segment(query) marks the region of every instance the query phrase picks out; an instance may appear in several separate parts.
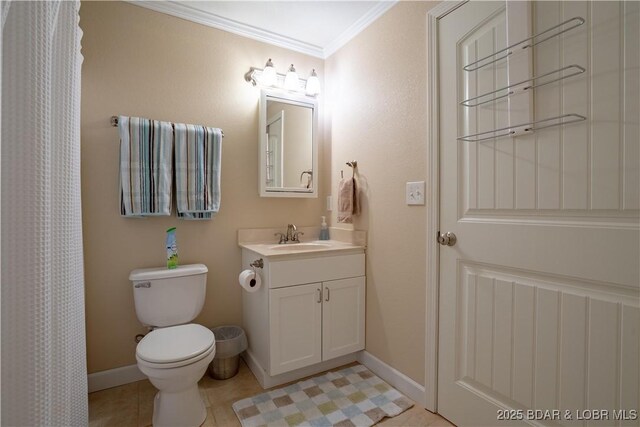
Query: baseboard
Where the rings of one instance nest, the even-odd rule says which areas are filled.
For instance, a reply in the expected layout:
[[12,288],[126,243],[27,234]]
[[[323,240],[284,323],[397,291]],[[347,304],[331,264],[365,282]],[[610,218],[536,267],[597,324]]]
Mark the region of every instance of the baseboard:
[[374,356],[366,351],[363,351],[358,354],[358,361],[381,378],[421,406],[426,408],[426,391],[424,386],[419,384],[412,379]]
[[245,362],[254,376],[258,381],[264,389],[263,380],[266,374],[261,366],[257,361],[254,355],[248,349],[241,353],[241,357]]
[[268,375],[258,362],[251,352],[248,350],[242,353],[243,358],[261,386],[265,389],[280,385],[345,365],[356,361],[358,352],[339,357],[310,366],[274,376]]
[[[425,407],[426,397],[425,387],[419,384],[404,374],[367,352],[363,351],[324,362],[316,365],[275,376],[268,376],[250,352],[246,351],[241,355],[263,388],[269,388],[347,364],[357,360],[381,378],[423,407]],[[136,364],[94,373],[88,375],[88,392],[93,392],[110,388],[146,379],[148,378],[139,370]]]
[[93,373],[88,375],[88,392],[92,392],[106,389],[146,379],[148,378],[139,370],[137,365],[131,365],[122,367]]

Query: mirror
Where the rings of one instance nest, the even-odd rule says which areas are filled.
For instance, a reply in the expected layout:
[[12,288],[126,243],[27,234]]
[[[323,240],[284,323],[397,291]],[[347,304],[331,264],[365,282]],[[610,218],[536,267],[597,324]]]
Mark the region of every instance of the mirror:
[[259,161],[259,188],[261,197],[317,197],[318,167],[316,134],[318,113],[316,100],[277,91],[261,90],[259,129],[260,152]]

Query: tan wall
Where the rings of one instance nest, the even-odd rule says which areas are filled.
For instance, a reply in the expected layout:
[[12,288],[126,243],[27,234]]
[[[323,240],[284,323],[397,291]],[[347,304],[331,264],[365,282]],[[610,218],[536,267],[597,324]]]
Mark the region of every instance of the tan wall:
[[[237,228],[282,227],[291,222],[301,225],[317,225],[324,210],[325,187],[321,186],[319,199],[278,199],[258,197],[258,112],[259,90],[244,81],[243,76],[250,66],[262,66],[270,56],[278,67],[293,63],[303,74],[315,68],[320,76],[324,75],[322,60],[314,58],[121,2],[82,2],[80,24],[84,32],[82,42],[84,59],[82,75],[82,184],[86,293],[86,308],[88,369],[90,373],[136,363],[134,335],[145,331],[136,318],[128,274],[133,268],[161,266],[165,263],[164,237],[166,228],[176,226],[181,264],[201,262],[209,267],[206,302],[203,311],[196,321],[204,325],[241,324],[241,292],[236,282],[241,263],[240,251],[236,244]],[[109,117],[116,114],[141,116],[164,120],[220,127],[225,131],[222,159],[222,195],[220,212],[213,220],[202,222],[179,221],[172,217],[141,219],[126,219],[119,216],[118,193],[118,131],[109,125]],[[324,146],[320,134],[320,166],[330,149]]]
[[[358,161],[359,176],[363,191],[363,215],[354,221],[354,228],[368,230],[367,269],[366,350],[422,385],[425,379],[425,363],[426,211],[424,206],[406,206],[405,201],[405,182],[426,179],[426,90],[427,86],[426,63],[426,12],[436,2],[400,2],[326,61],[327,89],[326,110],[331,119],[325,128],[332,141],[332,194],[336,195],[341,169],[347,177],[352,172],[345,162],[354,159]],[[337,223],[334,209],[332,220],[333,226],[343,226]]]

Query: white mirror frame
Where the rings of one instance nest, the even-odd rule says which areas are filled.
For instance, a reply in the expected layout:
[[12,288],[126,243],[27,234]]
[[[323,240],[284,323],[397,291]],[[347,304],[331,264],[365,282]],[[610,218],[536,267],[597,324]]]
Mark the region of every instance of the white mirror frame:
[[[264,197],[299,198],[318,198],[319,171],[318,166],[318,140],[317,135],[318,123],[318,104],[315,99],[275,90],[262,89],[261,93],[259,109],[259,125],[258,129],[259,137],[259,172],[258,176],[259,182],[259,196]],[[307,107],[312,109],[312,168],[313,174],[312,179],[313,185],[311,191],[300,188],[299,190],[294,188],[270,189],[266,186],[266,148],[268,143],[267,126],[267,101],[270,100]]]

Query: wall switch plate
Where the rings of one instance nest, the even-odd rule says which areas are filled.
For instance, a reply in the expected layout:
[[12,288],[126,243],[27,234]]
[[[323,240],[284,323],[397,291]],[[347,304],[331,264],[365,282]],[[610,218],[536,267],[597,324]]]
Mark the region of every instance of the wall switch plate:
[[417,182],[406,182],[406,205],[425,205],[425,181],[419,181]]
[[328,211],[332,211],[333,209],[333,204],[332,197],[333,196],[329,195],[326,200],[326,210]]

